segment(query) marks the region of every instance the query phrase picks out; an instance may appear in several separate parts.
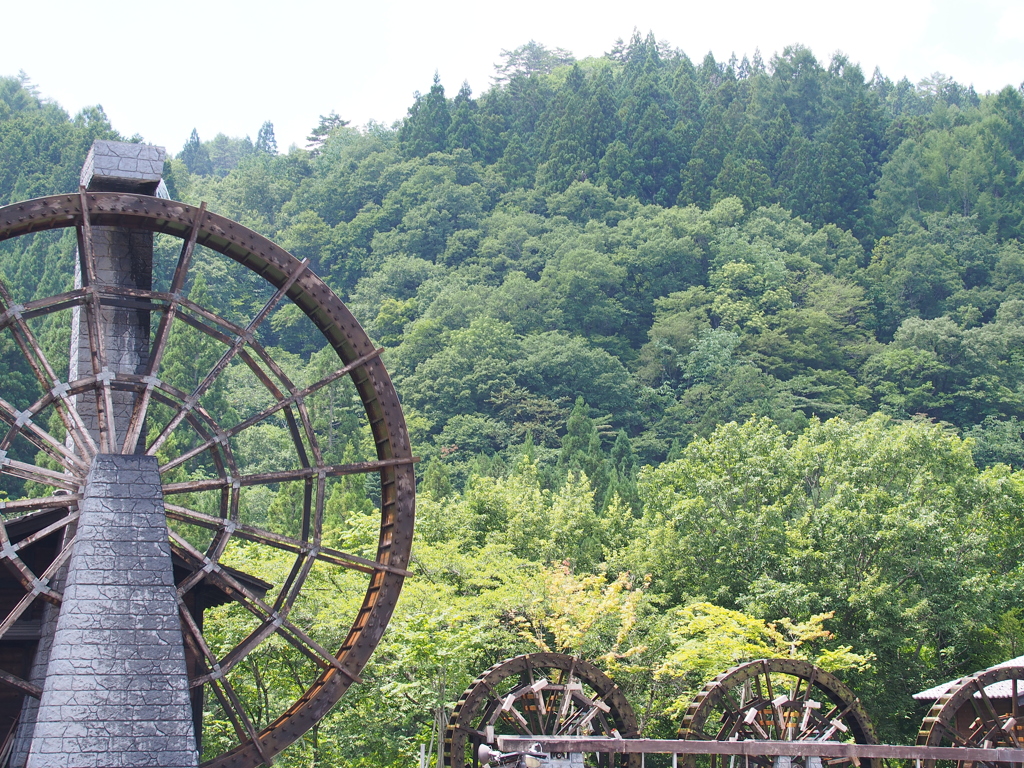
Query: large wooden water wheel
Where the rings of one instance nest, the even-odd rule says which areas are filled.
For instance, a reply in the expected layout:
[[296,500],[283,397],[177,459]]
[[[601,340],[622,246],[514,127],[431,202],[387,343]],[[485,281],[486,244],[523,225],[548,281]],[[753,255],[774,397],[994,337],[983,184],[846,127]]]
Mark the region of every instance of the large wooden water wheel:
[[[4,594],[0,606],[0,645],[9,650],[38,634],[40,605],[62,602],[55,580],[74,545],[78,503],[91,460],[98,453],[146,453],[159,459],[196,720],[206,706],[206,766],[252,766],[266,763],[315,725],[355,681],[378,643],[395,606],[409,559],[414,513],[413,461],[402,410],[379,353],[348,309],[305,263],[244,226],[197,207],[139,194],[81,191],[0,207],[0,241],[65,228],[76,230],[83,287],[25,301],[0,284],[0,332],[21,352],[29,380],[20,380],[17,396],[0,376],[0,473],[21,483],[28,496],[0,504],[0,560],[16,580],[16,594]],[[101,281],[92,258],[94,233],[104,226],[175,239],[177,255],[161,274],[156,260],[151,289],[119,288]],[[325,539],[323,522],[332,483],[351,475],[364,475],[381,512],[375,545],[353,553]],[[307,337],[333,349],[337,360],[326,374],[299,383],[287,364],[260,344],[260,332],[273,312],[290,303],[308,328]],[[140,373],[114,372],[101,331],[100,313],[119,309],[148,312],[152,320],[148,361]],[[376,454],[363,462],[331,463],[325,456],[326,432],[339,427],[310,404],[343,386],[340,403],[362,404],[363,427]],[[166,352],[179,331],[219,350],[215,360],[188,392],[176,387],[165,375]],[[236,285],[239,306],[251,306],[257,293],[263,306],[241,322],[225,306],[207,306],[188,297],[199,248],[217,262],[217,295]],[[80,322],[92,364],[69,381],[68,361],[48,350],[38,333],[48,320],[59,324]],[[273,670],[260,669],[264,663],[289,664],[298,694],[283,704],[240,691]],[[228,420],[213,405],[218,381],[227,376],[247,376],[252,386],[245,419]],[[318,596],[307,592],[314,582],[352,589],[351,612],[347,618],[317,616]],[[7,697],[39,697],[40,687],[24,662],[0,664],[0,688]],[[261,465],[247,464],[245,442],[270,423],[286,438]],[[276,497],[294,488],[287,526],[247,514],[251,501]],[[127,391],[133,404],[127,429],[117,429],[113,406]],[[233,630],[212,629],[211,607],[231,613]],[[245,562],[274,565],[248,576]],[[81,411],[86,405],[99,430],[88,429]],[[316,633],[325,623],[336,627],[322,636]],[[261,702],[256,712],[242,700]]]

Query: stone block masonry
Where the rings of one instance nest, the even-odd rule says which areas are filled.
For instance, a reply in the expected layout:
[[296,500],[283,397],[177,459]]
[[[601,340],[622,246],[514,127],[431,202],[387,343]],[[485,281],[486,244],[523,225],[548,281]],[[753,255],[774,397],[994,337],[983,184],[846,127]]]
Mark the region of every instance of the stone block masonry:
[[32,768],[193,768],[198,765],[185,659],[157,459],[138,455],[98,455],[93,462],[80,508],[81,515],[52,646],[27,765]]
[[110,191],[139,192],[150,195],[154,195],[161,180],[165,154],[164,148],[150,145],[110,141],[96,140],[90,150],[81,173],[80,184],[91,191]]

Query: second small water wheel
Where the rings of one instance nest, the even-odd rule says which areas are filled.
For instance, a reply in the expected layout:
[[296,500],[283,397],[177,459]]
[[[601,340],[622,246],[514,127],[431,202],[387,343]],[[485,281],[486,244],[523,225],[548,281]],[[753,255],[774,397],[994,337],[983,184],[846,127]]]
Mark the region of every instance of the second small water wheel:
[[[630,704],[614,682],[602,671],[587,661],[561,653],[533,653],[519,656],[498,663],[477,678],[466,690],[453,711],[445,736],[444,763],[447,768],[479,767],[478,749],[483,744],[495,747],[497,735],[550,736],[600,736],[634,738],[638,736],[637,720]],[[581,765],[638,768],[642,764],[640,755],[605,754],[583,754]]]
[[[862,705],[852,691],[835,676],[805,661],[794,659],[781,658],[756,660],[731,668],[708,683],[688,707],[679,734],[680,739],[727,741],[750,740],[812,741],[839,741],[866,744],[877,743],[874,730]],[[692,767],[700,760],[710,761],[710,767],[748,768],[752,765],[768,768],[785,765],[786,759],[768,756],[728,757],[712,755],[700,758],[687,756],[685,764]],[[826,761],[830,767],[852,765],[852,761],[797,757],[788,758],[789,765],[803,764],[808,768],[820,768]],[[874,761],[861,759],[861,768],[873,768]]]
[[[962,678],[949,687],[937,700],[922,723],[917,742],[918,746],[942,746],[988,748],[1005,747],[1021,749],[1024,745],[1024,724],[1021,717],[1021,700],[1024,696],[1024,666],[1008,666],[992,668],[980,673]],[[993,762],[980,765],[1007,766],[1011,764]],[[965,766],[975,763],[960,760],[956,765]],[[925,761],[928,767],[934,766],[936,761]]]

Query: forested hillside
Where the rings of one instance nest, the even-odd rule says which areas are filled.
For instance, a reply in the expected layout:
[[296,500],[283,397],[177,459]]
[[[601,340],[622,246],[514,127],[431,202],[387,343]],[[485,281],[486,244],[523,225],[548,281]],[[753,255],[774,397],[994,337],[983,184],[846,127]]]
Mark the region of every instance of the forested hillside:
[[[362,684],[290,757],[297,764],[408,766],[419,742],[433,744],[464,684],[495,660],[540,645],[597,659],[624,687],[651,736],[673,736],[690,694],[721,669],[747,658],[796,652],[837,671],[865,700],[885,740],[911,739],[923,713],[910,693],[1023,652],[1021,543],[1024,491],[1024,96],[1016,85],[985,95],[938,74],[918,84],[866,72],[840,55],[825,63],[798,45],[769,58],[697,61],[651,37],[636,37],[602,57],[580,60],[532,42],[504,55],[493,87],[475,96],[465,85],[451,96],[437,77],[396,126],[351,127],[333,113],[312,127],[308,147],[279,152],[269,122],[251,138],[194,136],[165,166],[171,195],[236,219],[311,262],[381,346],[406,410],[421,475],[415,568],[394,621]],[[119,137],[97,107],[72,118],[19,79],[0,79],[0,203],[71,189],[92,139]],[[46,295],[70,284],[72,238],[66,234],[0,247],[2,276],[21,296]],[[284,353],[296,371],[323,365],[292,308],[284,308],[261,330],[263,343]],[[333,524],[345,548],[369,547],[365,493],[339,484]],[[8,390],[23,377],[12,342],[0,335]],[[349,459],[366,457],[365,439],[354,429],[334,450]],[[246,382],[232,379],[223,393],[224,407],[243,411]],[[226,287],[212,275],[196,288],[215,298]],[[46,343],[66,349],[67,329],[50,328]],[[257,304],[230,309],[248,318]]]

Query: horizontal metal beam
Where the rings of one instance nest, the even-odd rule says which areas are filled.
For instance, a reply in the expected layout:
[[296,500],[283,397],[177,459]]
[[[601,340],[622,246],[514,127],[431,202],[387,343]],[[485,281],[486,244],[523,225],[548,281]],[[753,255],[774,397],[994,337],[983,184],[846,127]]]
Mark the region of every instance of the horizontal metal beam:
[[638,753],[768,756],[805,756],[859,758],[893,758],[913,760],[941,760],[1014,763],[1024,763],[1024,749],[915,746],[804,741],[760,740],[728,741],[673,740],[667,739],[624,739],[580,737],[522,736],[497,736],[497,748],[503,752],[527,751],[532,745],[539,744],[545,752],[577,753],[581,752]]

